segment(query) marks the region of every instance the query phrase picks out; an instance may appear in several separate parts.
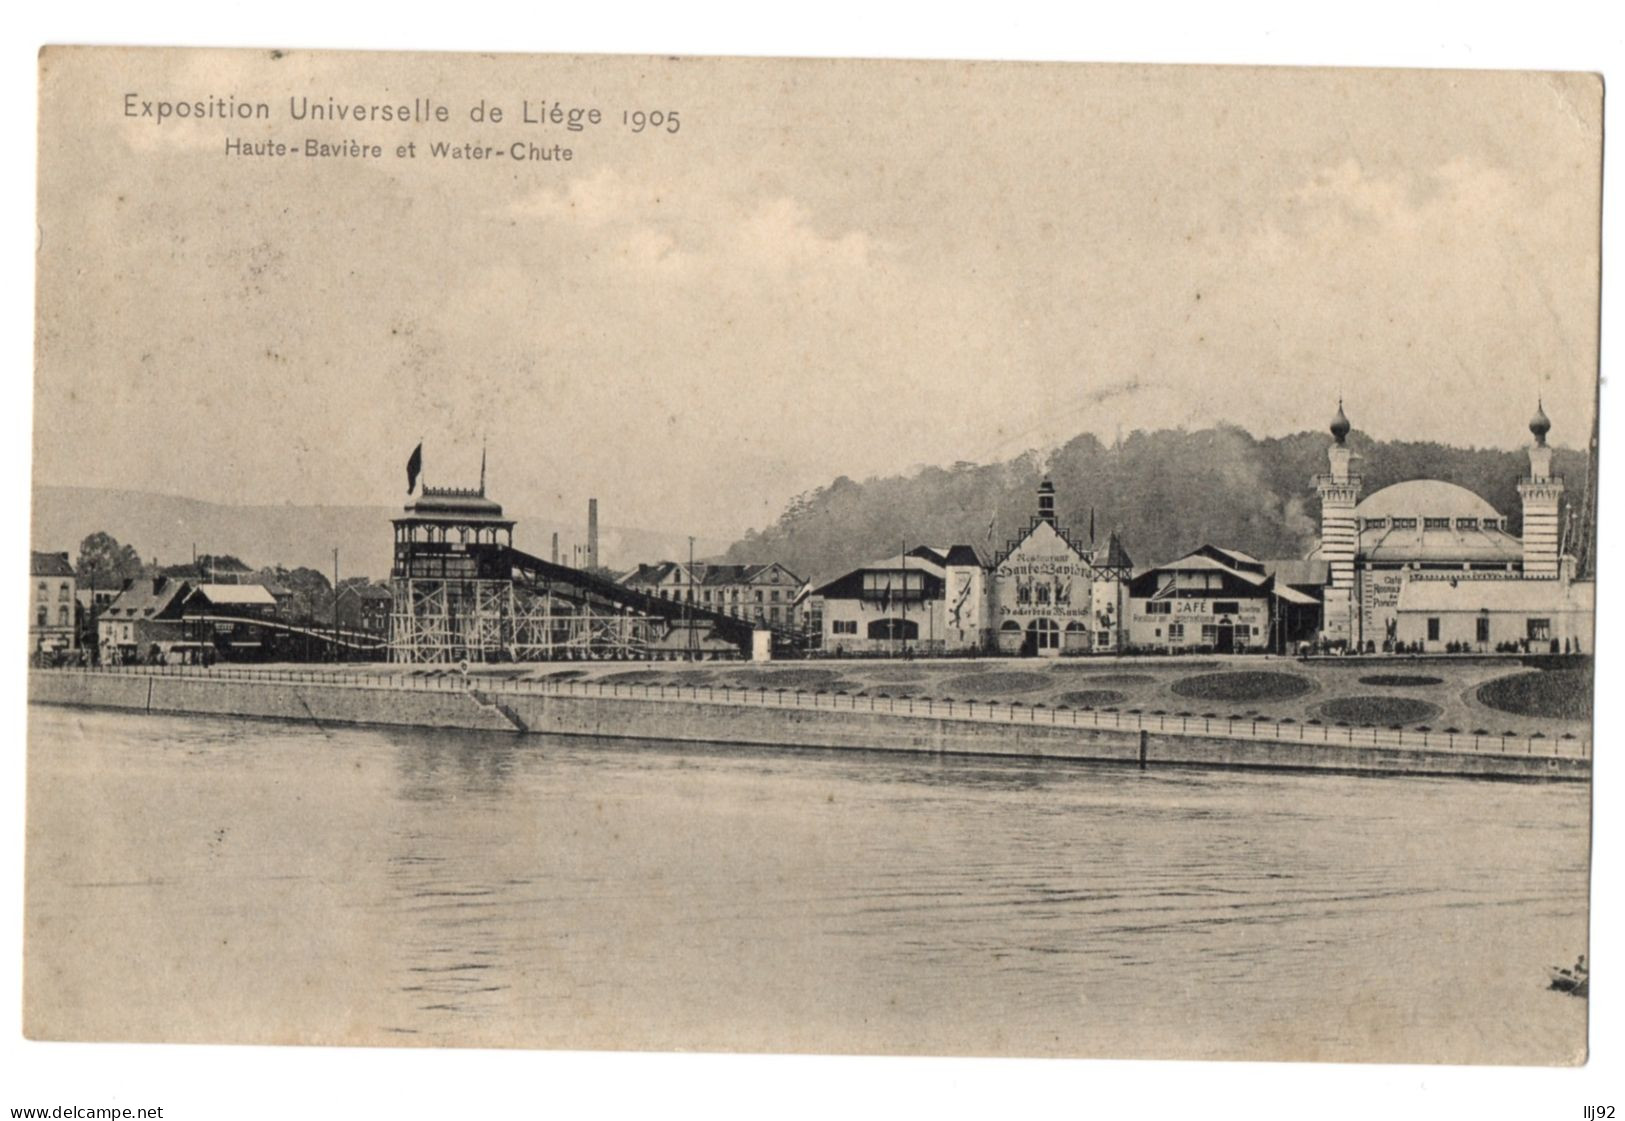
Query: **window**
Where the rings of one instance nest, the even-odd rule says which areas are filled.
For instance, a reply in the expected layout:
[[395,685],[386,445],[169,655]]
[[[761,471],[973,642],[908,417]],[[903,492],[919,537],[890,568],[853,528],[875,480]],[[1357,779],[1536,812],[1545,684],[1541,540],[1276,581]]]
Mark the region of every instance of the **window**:
[[887,618],[872,621],[868,624],[867,637],[872,640],[915,640],[918,636],[918,625],[915,621],[896,618]]
[[1392,528],[1397,529],[1410,529],[1414,530],[1417,526],[1417,520],[1414,518],[1406,518],[1394,517],[1392,520]]
[[1450,527],[1450,519],[1447,517],[1428,517],[1424,519],[1423,530],[1448,530]]
[[1387,527],[1388,523],[1388,518],[1368,518],[1363,521],[1364,528],[1378,529]]
[[70,625],[69,610],[67,606],[60,606],[58,612],[58,623],[61,627]]
[[44,581],[40,581],[37,586],[38,599],[48,599],[48,584]]
[[1028,626],[1027,633],[1035,650],[1059,649],[1060,644],[1060,629],[1054,620],[1047,618],[1034,619]]
[[833,620],[831,626],[832,633],[838,635],[857,635],[857,620]]
[[1239,601],[1215,601],[1213,605],[1214,613],[1220,615],[1230,615],[1239,614]]
[[776,623],[780,622],[780,608],[776,606],[770,608],[770,618],[771,622]]
[[1437,617],[1431,617],[1427,619],[1427,641],[1438,641],[1440,637],[1440,619]]
[[1551,637],[1551,623],[1549,618],[1528,618],[1527,623],[1527,637],[1529,641],[1549,641]]
[[1166,615],[1171,614],[1171,601],[1164,600],[1160,601],[1151,601],[1146,604],[1146,614],[1151,615]]
[[1236,624],[1234,627],[1234,642],[1239,645],[1247,643],[1251,639],[1252,630],[1250,624]]
[[1217,625],[1207,624],[1202,626],[1201,637],[1202,643],[1206,645],[1213,645],[1217,643],[1218,633]]
[[1168,637],[1171,642],[1183,642],[1184,638],[1184,623],[1171,623],[1168,628]]
[[763,602],[763,592],[759,589],[755,591],[755,601],[759,603]]
[[36,625],[42,628],[48,625],[48,607],[42,605],[38,607],[36,619]]
[[58,601],[65,601],[69,599],[69,587],[65,582],[58,586]]
[[1490,619],[1486,616],[1481,616],[1476,619],[1476,641],[1481,644],[1489,643],[1490,639]]
[[1479,520],[1475,517],[1463,517],[1456,520],[1456,528],[1459,530],[1476,530],[1479,526]]
[[1051,586],[1046,583],[1036,585],[1035,590],[1037,604],[1046,605],[1050,604],[1051,592]]
[[775,589],[770,592],[770,598],[772,602],[779,602],[780,598],[780,590]]

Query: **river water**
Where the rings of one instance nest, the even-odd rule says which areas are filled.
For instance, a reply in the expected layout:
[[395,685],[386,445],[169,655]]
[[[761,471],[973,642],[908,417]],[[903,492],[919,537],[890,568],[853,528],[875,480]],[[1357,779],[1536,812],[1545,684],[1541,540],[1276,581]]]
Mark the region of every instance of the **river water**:
[[1585,951],[1589,817],[1587,786],[1116,767],[1033,761],[714,747],[169,717],[33,706],[30,711],[25,1003],[29,1034],[38,1038],[1083,1055],[1105,1057],[1270,1058],[1566,1063],[1584,1058],[1587,1002],[1547,991],[1545,969]]

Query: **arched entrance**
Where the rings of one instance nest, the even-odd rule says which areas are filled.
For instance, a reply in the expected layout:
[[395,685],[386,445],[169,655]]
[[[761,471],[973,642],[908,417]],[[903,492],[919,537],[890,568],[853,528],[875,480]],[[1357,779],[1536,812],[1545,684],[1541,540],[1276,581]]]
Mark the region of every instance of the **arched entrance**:
[[1040,656],[1056,656],[1060,653],[1062,631],[1059,626],[1053,619],[1046,617],[1034,618],[1028,625],[1026,632],[1026,652]]

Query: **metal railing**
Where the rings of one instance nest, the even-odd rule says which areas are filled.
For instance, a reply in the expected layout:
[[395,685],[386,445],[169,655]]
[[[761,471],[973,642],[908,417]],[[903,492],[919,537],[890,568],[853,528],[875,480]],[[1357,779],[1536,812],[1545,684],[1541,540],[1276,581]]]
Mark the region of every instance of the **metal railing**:
[[1347,748],[1378,748],[1488,755],[1591,759],[1592,743],[1571,733],[1560,735],[1443,731],[1331,725],[1273,718],[1131,712],[995,701],[843,693],[784,688],[629,683],[612,681],[536,680],[480,675],[336,671],[180,666],[117,666],[37,669],[31,672],[55,675],[113,675],[316,685],[351,688],[456,693],[476,690],[490,698],[506,696],[547,696],[859,713],[1004,725],[1045,726]]

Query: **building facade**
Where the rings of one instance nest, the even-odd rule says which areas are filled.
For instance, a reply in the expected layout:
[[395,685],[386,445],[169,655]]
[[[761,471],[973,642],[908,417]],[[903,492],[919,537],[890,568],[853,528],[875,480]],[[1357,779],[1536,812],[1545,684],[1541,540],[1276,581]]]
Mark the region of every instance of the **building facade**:
[[932,655],[951,651],[946,599],[948,572],[935,550],[921,549],[865,563],[834,580],[810,589],[802,604],[810,631],[816,626],[816,647],[827,654]]
[[1312,634],[1319,622],[1319,603],[1312,597],[1279,582],[1269,573],[1266,563],[1239,551],[1206,545],[1175,561],[1155,567],[1133,578],[1130,591],[1129,646],[1136,650],[1173,653],[1198,652],[1227,654],[1287,649],[1294,640]]
[[1125,648],[1132,562],[1115,532],[1102,552],[1081,546],[1056,519],[1054,485],[1047,477],[1038,487],[1038,507],[1025,533],[996,557],[989,572],[989,611],[995,647],[1000,653],[1043,656],[1120,651]]
[[181,607],[194,588],[190,581],[167,576],[137,577],[129,583],[103,612],[98,623],[99,658],[103,663],[112,664],[150,660],[154,655],[165,656],[178,644],[188,641]]
[[621,580],[622,585],[663,599],[690,604],[778,631],[797,627],[796,601],[805,581],[781,564],[721,564],[697,562],[693,564],[667,561],[654,564],[641,564]]
[[1591,649],[1593,584],[1576,578],[1576,564],[1561,539],[1560,524],[1564,480],[1551,471],[1552,451],[1545,441],[1552,425],[1540,405],[1530,423],[1529,474],[1518,483],[1523,517],[1523,536],[1511,534],[1508,517],[1469,489],[1443,480],[1425,479],[1397,483],[1362,499],[1357,460],[1345,442],[1351,428],[1340,404],[1331,429],[1328,471],[1314,480],[1322,502],[1320,540],[1310,557],[1328,565],[1321,638],[1326,644],[1370,651],[1401,650],[1493,652],[1505,648]]
[[336,614],[341,628],[380,638],[387,638],[393,601],[389,588],[368,582],[367,584],[347,584],[339,592],[336,602]]
[[78,614],[77,581],[75,571],[67,553],[31,551],[30,575],[29,654],[52,654],[78,649]]

